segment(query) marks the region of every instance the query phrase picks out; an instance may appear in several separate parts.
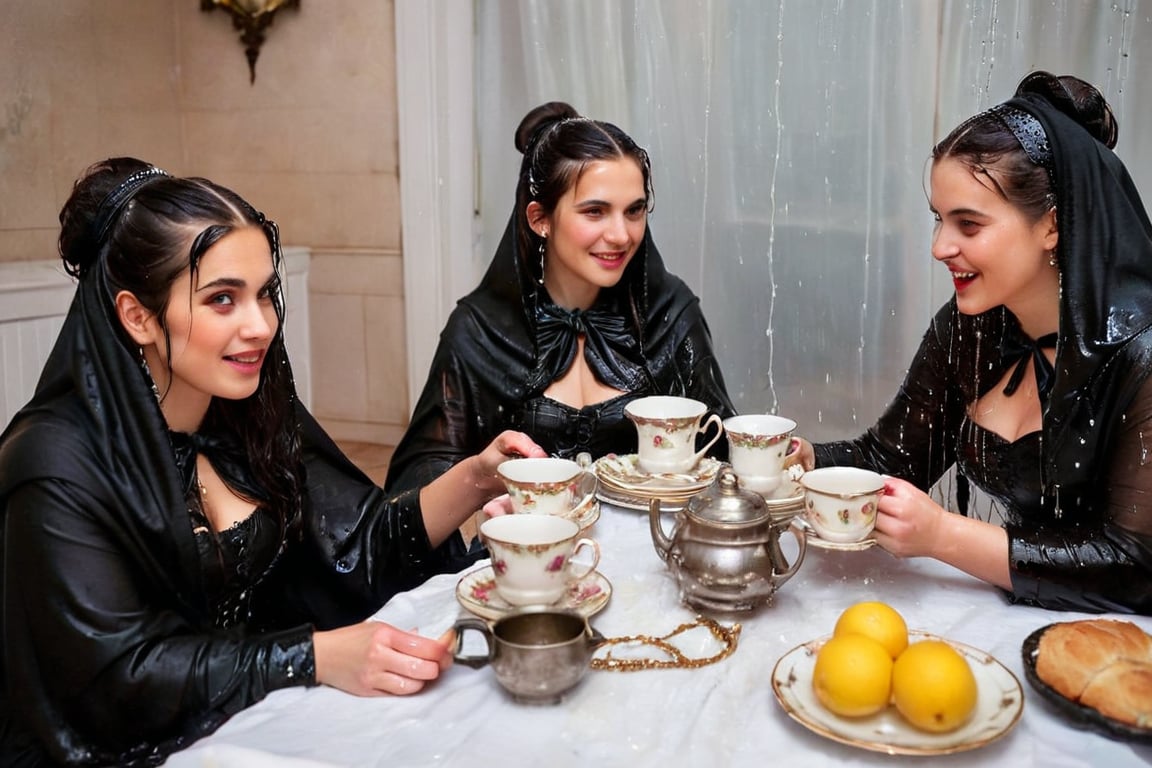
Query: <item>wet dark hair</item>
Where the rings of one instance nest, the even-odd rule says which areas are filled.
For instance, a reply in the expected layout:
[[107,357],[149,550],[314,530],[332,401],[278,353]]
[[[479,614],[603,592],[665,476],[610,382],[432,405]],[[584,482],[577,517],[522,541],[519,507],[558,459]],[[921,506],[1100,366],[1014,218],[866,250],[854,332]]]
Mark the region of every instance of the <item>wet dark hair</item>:
[[[132,157],[111,158],[90,166],[79,178],[60,213],[61,230],[57,244],[67,272],[81,280],[106,278],[110,299],[122,290],[131,292],[154,315],[167,337],[166,315],[175,281],[189,268],[195,277],[201,257],[227,234],[248,227],[260,227],[269,241],[275,274],[270,291],[279,324],[264,361],[256,393],[242,400],[212,399],[202,427],[206,433],[234,437],[245,450],[254,481],[269,498],[261,500],[280,513],[282,526],[298,517],[301,483],[300,446],[294,411],[295,396],[283,336],[284,306],[280,288],[282,258],[277,225],[232,191],[203,178],[176,178],[157,172],[149,164]],[[116,190],[128,191],[128,198],[118,210],[107,202]],[[135,357],[132,340],[122,331],[120,339]],[[133,193],[125,180],[141,180]]]
[[[1055,205],[1057,199],[1049,170],[1031,161],[1019,141],[1003,121],[991,110],[977,115],[961,124],[933,148],[931,156],[934,163],[946,158],[955,158],[969,165],[973,173],[986,175],[1003,197],[1033,221],[1037,220]],[[1017,87],[1015,96],[1035,95],[1043,98],[1079,124],[1095,138],[1110,149],[1115,147],[1118,136],[1118,125],[1111,109],[1102,95],[1094,86],[1074,76],[1057,76],[1041,70],[1026,76]]]
[[[615,124],[583,117],[570,105],[564,102],[552,101],[534,108],[522,119],[515,133],[515,147],[523,154],[516,194],[517,237],[521,258],[536,253],[542,239],[529,226],[526,211],[529,203],[536,200],[547,215],[551,215],[560,199],[577,181],[590,163],[602,160],[633,159],[641,169],[647,207],[650,212],[654,201],[649,158],[646,151]],[[537,264],[530,267],[534,273],[540,269]]]

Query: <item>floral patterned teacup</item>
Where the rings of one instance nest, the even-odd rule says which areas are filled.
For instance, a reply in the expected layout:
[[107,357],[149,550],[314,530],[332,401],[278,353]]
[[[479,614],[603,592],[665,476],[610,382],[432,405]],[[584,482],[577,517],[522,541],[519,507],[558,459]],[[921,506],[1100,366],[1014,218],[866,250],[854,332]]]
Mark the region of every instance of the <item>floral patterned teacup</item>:
[[[638,451],[637,462],[641,470],[650,474],[688,473],[720,437],[724,430],[721,418],[716,414],[707,415],[708,409],[705,403],[693,399],[673,396],[646,396],[632,401],[625,406],[625,414],[635,425],[638,436]],[[697,435],[708,430],[712,424],[716,426],[716,433],[699,451],[695,449]]]
[[[561,599],[570,585],[592,573],[600,559],[600,547],[594,539],[579,536],[580,528],[575,521],[552,515],[527,515],[515,514],[490,518],[480,525],[480,537],[490,553],[496,590],[505,601],[513,605],[550,605]],[[590,564],[571,562],[574,555],[585,547],[592,552]]]
[[884,476],[869,470],[852,467],[826,467],[810,470],[802,475],[799,482],[804,489],[804,519],[820,538],[830,542],[847,543],[863,541],[870,535],[875,525],[878,500],[883,492]]
[[519,513],[566,515],[582,500],[581,483],[585,470],[575,461],[558,458],[518,458],[502,462],[497,468],[497,472],[505,484],[513,511]]
[[780,416],[767,414],[751,414],[732,417],[723,421],[730,448],[729,458],[741,488],[765,495],[773,494],[780,485],[792,444],[792,435],[797,425],[795,421]]

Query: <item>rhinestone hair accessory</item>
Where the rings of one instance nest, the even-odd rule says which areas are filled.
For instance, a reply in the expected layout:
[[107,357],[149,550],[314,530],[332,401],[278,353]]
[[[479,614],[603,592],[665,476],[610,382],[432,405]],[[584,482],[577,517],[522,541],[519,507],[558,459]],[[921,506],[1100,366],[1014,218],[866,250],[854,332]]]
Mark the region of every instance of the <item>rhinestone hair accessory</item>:
[[1047,135],[1038,120],[1030,114],[1018,108],[1002,104],[989,109],[989,112],[1007,127],[1021,145],[1029,159],[1035,164],[1044,168],[1051,173],[1053,166],[1053,158]]
[[540,147],[549,140],[560,128],[571,123],[584,122],[596,122],[591,118],[583,116],[568,117],[554,122],[539,130],[530,141],[526,153],[531,156],[528,178],[530,196],[534,198],[539,195],[539,185],[535,175]]
[[170,176],[167,172],[153,166],[132,174],[127,178],[101,202],[93,227],[93,241],[98,244],[103,243],[113,222],[118,218],[119,214],[140,188],[155,178]]

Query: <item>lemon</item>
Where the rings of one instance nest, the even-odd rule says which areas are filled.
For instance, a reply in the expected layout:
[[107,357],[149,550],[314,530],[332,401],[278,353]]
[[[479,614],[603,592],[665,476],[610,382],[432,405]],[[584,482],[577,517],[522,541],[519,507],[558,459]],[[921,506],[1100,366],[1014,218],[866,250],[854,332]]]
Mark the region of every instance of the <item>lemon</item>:
[[875,640],[862,635],[852,634],[828,639],[817,653],[812,680],[815,695],[822,705],[836,714],[849,717],[865,716],[883,710],[890,702],[893,661],[885,648]]
[[860,634],[871,638],[882,644],[893,659],[897,658],[908,646],[908,632],[906,622],[900,613],[886,603],[875,601],[858,602],[846,609],[837,620],[833,635],[840,636],[847,634]]
[[923,640],[912,644],[895,660],[892,672],[892,692],[895,705],[900,714],[914,726],[926,731],[945,732],[957,729],[969,719],[977,704],[977,685],[975,677],[966,659],[947,643],[937,640]]

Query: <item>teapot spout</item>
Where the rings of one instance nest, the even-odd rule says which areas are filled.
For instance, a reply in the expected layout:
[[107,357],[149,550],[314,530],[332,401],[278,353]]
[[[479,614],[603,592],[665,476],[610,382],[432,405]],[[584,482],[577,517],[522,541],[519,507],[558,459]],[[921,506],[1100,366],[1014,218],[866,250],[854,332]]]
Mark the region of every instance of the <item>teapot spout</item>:
[[667,561],[668,554],[672,543],[668,536],[664,532],[661,521],[661,500],[657,498],[653,498],[650,503],[649,513],[650,529],[653,542],[655,548],[662,561]]

